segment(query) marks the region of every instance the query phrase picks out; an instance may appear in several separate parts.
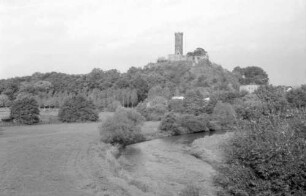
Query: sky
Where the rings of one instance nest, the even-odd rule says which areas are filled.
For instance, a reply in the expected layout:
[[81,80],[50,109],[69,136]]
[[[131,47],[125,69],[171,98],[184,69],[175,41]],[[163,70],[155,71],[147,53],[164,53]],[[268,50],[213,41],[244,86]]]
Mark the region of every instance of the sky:
[[104,70],[117,69],[122,72],[127,71],[131,66],[140,67],[155,61],[159,57],[174,53],[174,32],[184,32],[184,54],[198,47],[204,48],[208,52],[210,60],[230,71],[235,67],[257,66],[261,67],[268,73],[271,83],[275,85],[295,85],[306,84],[306,0],[167,0],[0,0],[0,79],[18,76],[31,75],[36,72],[49,72],[53,71],[74,74],[83,74],[88,73],[94,68],[100,68]]

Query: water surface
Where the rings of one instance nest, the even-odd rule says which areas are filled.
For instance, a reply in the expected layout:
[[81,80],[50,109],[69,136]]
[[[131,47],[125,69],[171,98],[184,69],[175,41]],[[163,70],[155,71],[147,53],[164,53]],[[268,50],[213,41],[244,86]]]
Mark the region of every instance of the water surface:
[[140,182],[145,184],[158,195],[175,195],[187,185],[190,184],[196,185],[203,188],[206,195],[211,195],[207,193],[211,187],[211,178],[215,171],[211,165],[198,159],[190,154],[188,148],[194,140],[203,137],[207,137],[214,139],[214,132],[203,132],[205,133],[200,133],[177,136],[175,136],[148,141],[128,146],[123,152],[120,159],[124,162],[124,169],[132,176]]

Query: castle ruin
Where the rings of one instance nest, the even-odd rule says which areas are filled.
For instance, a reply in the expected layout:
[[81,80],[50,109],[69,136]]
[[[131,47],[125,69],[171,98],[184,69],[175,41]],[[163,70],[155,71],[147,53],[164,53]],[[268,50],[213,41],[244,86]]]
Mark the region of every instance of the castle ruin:
[[183,51],[183,33],[181,32],[176,32],[175,35],[175,47],[174,54],[172,54],[168,55],[168,60],[171,61],[178,61],[187,60],[186,56],[184,56]]
[[168,57],[168,61],[192,61],[193,63],[197,63],[201,60],[204,59],[208,59],[208,57],[207,53],[204,49],[200,48],[197,48],[194,52],[190,52],[186,54],[188,55],[184,55],[183,50],[183,33],[181,32],[176,32],[175,35],[174,54],[169,54]]
[[182,32],[179,32],[175,33],[175,53],[173,54],[179,55],[183,55],[183,34]]

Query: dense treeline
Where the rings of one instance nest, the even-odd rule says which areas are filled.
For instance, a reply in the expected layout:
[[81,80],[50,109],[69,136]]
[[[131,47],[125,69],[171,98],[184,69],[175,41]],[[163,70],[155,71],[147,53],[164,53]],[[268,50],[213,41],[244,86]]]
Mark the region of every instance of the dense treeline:
[[220,66],[210,62],[209,60],[204,60],[195,66],[190,62],[185,61],[177,62],[172,62],[152,63],[142,68],[131,67],[126,73],[121,73],[115,69],[106,71],[96,68],[87,74],[72,75],[54,72],[48,73],[35,73],[31,76],[19,77],[4,80],[0,80],[0,106],[9,106],[12,101],[19,97],[30,95],[34,96],[40,107],[60,107],[64,102],[66,98],[70,98],[76,95],[83,95],[92,101],[100,110],[107,109],[112,110],[112,106],[119,103],[127,107],[133,107],[147,99],[150,89],[160,87],[167,90],[167,98],[176,95],[184,95],[188,89],[198,88],[204,94],[208,94],[216,90],[225,90],[238,89],[239,84],[237,78],[230,72],[225,70]]

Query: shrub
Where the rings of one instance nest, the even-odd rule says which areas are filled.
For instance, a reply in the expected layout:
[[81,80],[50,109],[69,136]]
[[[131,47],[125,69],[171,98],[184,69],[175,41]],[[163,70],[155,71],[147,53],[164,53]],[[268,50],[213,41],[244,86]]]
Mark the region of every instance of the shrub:
[[263,104],[264,108],[264,113],[268,115],[269,114],[280,114],[286,112],[288,105],[288,103],[284,92],[278,88],[271,85],[267,85],[265,86],[261,86],[254,92]]
[[[256,124],[252,123],[248,123],[240,126],[240,130],[224,149],[226,154],[224,165],[220,168],[219,175],[215,182],[223,187],[227,195],[306,195],[306,140],[299,134],[305,127],[305,122],[298,122],[299,118],[294,118],[299,124],[297,127],[292,120],[281,119],[278,117],[270,116],[269,119],[262,117]],[[300,123],[304,124],[302,127]]]
[[141,114],[136,111],[137,110],[127,108],[119,107],[116,111],[115,116],[121,116],[128,117],[126,118],[132,122],[134,126],[142,125],[145,120],[145,119]]
[[107,118],[102,124],[99,128],[100,131],[101,141],[106,142],[104,143],[116,144],[124,146],[138,142],[143,141],[144,139],[143,135],[141,133],[141,126],[144,120],[144,116],[143,118],[136,110],[130,109],[119,108],[112,117]]
[[117,108],[122,106],[120,102],[116,100],[114,101],[113,101],[109,104],[107,106],[107,111],[112,112],[116,111]]
[[183,101],[185,111],[183,112],[196,115],[199,115],[205,112],[205,103],[204,98],[200,91],[198,90],[188,90]]
[[160,124],[159,128],[161,131],[170,133],[172,135],[176,135],[181,133],[182,131],[182,129],[178,123],[178,119],[177,115],[172,112],[168,113],[163,117],[163,118]]
[[168,110],[168,105],[167,101],[164,97],[156,96],[150,99],[146,99],[145,102],[138,104],[137,108],[136,108],[138,112],[139,112],[149,121],[151,120],[156,121],[161,120],[164,115]]
[[175,135],[189,133],[194,133],[204,131],[209,131],[209,125],[208,116],[205,115],[197,116],[190,114],[185,114],[179,115],[171,112],[167,114],[166,114],[162,120],[159,129],[162,131],[170,133],[171,135]]
[[93,103],[92,102],[85,99],[84,97],[80,96],[74,96],[76,97],[69,98],[65,101],[62,107],[60,108],[58,116],[60,121],[65,122],[76,122],[93,121],[97,121],[99,117],[95,107]]
[[178,118],[179,122],[178,122],[181,127],[185,129],[187,133],[194,133],[204,131],[209,131],[208,125],[209,121],[208,120],[208,116],[206,115],[197,116],[188,114],[184,114],[186,115],[182,115]]
[[184,107],[184,103],[183,100],[177,99],[173,99],[169,101],[169,107],[170,111],[172,111],[178,113],[183,113],[185,109]]
[[300,87],[301,88],[294,89],[288,92],[286,95],[287,100],[291,106],[299,108],[304,107],[306,107],[306,88]]
[[15,100],[12,105],[11,107],[10,116],[12,118],[17,122],[23,124],[27,124],[29,125],[34,124],[39,122],[39,107],[37,101],[32,97],[23,97],[23,98]]

